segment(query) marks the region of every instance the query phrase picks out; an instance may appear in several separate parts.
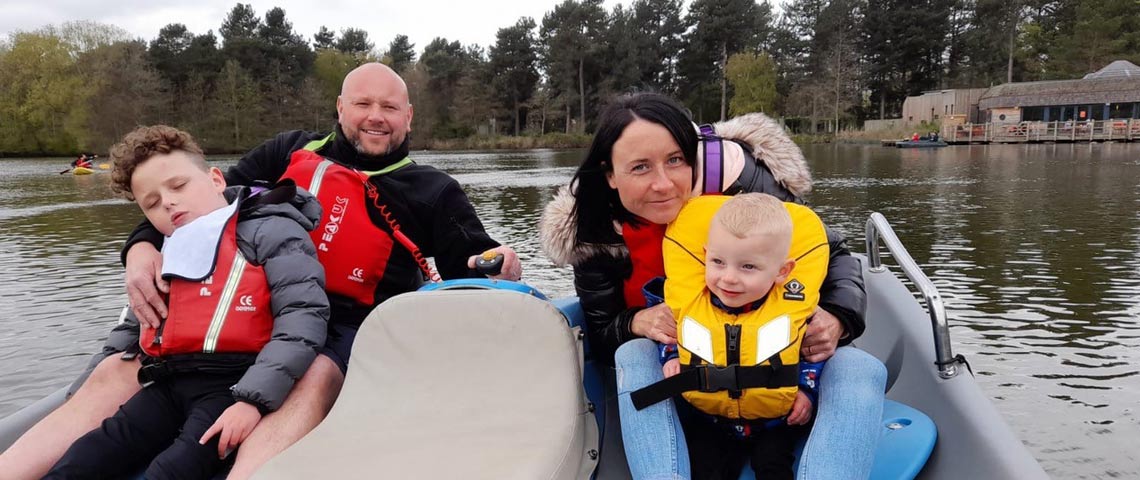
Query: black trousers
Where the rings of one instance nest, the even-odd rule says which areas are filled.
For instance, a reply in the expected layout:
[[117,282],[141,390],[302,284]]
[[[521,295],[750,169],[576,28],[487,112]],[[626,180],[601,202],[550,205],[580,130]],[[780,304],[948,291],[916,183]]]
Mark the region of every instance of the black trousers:
[[206,431],[234,401],[230,389],[244,372],[239,370],[234,372],[184,373],[174,374],[145,388],[134,396],[100,426],[77,440],[44,478],[49,479],[110,479],[133,475],[146,466],[144,477],[148,479],[210,479],[223,467],[223,461],[217,453],[219,435],[215,435],[206,445],[199,445],[199,440]]
[[738,480],[746,461],[750,463],[757,480],[792,480],[794,476],[793,466],[795,461],[794,452],[797,441],[811,430],[806,426],[791,426],[784,424],[770,428],[754,425],[747,437],[743,438],[734,425],[726,421],[718,422],[708,415],[698,411],[684,400],[676,402],[688,449],[693,479]]

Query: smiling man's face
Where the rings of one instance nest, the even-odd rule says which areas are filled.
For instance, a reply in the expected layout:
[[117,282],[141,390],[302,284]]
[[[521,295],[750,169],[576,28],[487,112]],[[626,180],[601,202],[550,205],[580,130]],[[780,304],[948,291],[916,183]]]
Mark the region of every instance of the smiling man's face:
[[346,137],[355,147],[358,152],[367,156],[380,156],[390,153],[403,143],[411,127],[413,112],[405,83],[393,70],[381,64],[372,63],[363,65],[349,73],[345,78],[337,104],[339,122]]

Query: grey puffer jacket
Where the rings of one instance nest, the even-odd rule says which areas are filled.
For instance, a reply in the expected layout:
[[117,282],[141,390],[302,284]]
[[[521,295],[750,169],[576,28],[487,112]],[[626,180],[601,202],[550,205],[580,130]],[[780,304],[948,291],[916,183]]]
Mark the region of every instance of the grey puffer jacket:
[[[274,325],[269,342],[263,346],[254,363],[231,389],[235,399],[256,405],[264,412],[273,411],[280,407],[296,380],[302,376],[315,358],[317,349],[324,345],[329,315],[329,303],[324,288],[324,271],[317,259],[316,252],[308,232],[316,226],[320,219],[321,207],[317,200],[306,191],[291,185],[282,185],[242,202],[237,229],[237,241],[239,250],[251,264],[262,266],[269,284]],[[112,330],[102,350],[91,362],[91,369],[104,358],[119,352],[137,350],[139,338],[139,323],[129,311],[124,320]],[[230,187],[225,191],[227,199],[249,196],[249,187]],[[77,380],[72,388],[77,388],[86,377]]]
[[[637,337],[629,329],[633,317],[642,307],[627,307],[623,293],[623,283],[633,273],[628,249],[624,243],[591,243],[578,241],[576,217],[572,214],[576,197],[564,186],[546,207],[540,225],[540,236],[544,251],[556,265],[573,267],[575,289],[586,316],[587,332],[593,357],[607,365],[613,365],[613,353],[623,343]],[[801,150],[775,121],[761,114],[749,114],[714,125],[717,135],[741,143],[756,161],[755,168],[746,167],[738,181],[727,190],[733,192],[757,192],[770,194],[785,201],[803,203],[803,197],[811,190],[811,176]],[[820,307],[836,316],[843,325],[846,333],[839,345],[848,344],[863,333],[865,326],[866,295],[860,262],[847,250],[845,236],[829,228],[828,235],[831,252],[827,275],[821,290]]]

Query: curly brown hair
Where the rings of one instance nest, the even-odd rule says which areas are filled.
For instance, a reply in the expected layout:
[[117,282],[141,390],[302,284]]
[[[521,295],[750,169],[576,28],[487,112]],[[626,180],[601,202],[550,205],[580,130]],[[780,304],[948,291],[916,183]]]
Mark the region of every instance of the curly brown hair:
[[167,154],[173,151],[187,152],[197,165],[204,170],[208,169],[203,156],[203,151],[189,133],[166,125],[154,125],[152,126],[140,126],[123,137],[122,141],[111,147],[110,154],[113,164],[111,189],[129,200],[135,200],[131,191],[131,182],[134,171],[141,164],[158,154]]

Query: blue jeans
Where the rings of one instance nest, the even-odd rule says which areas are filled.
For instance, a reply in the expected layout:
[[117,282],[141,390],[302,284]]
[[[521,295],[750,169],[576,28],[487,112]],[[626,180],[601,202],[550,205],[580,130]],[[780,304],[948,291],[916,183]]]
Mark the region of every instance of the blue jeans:
[[[815,425],[805,445],[797,477],[802,480],[869,477],[879,436],[887,369],[875,357],[852,347],[841,347],[828,361],[820,377],[820,396]],[[635,479],[662,479],[689,478],[691,474],[687,448],[677,413],[672,401],[665,401],[636,412],[629,393],[663,378],[657,346],[652,340],[638,339],[623,344],[616,352],[618,399],[623,440],[628,464]]]
[[682,427],[672,400],[663,401],[639,411],[634,408],[630,393],[664,379],[657,343],[648,339],[637,339],[625,343],[618,348],[615,354],[616,375],[620,421],[627,462],[634,480],[662,480],[687,479],[691,477],[689,458]]

